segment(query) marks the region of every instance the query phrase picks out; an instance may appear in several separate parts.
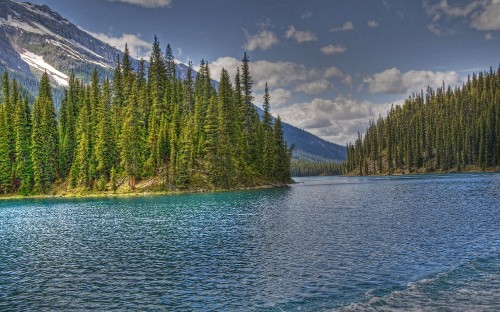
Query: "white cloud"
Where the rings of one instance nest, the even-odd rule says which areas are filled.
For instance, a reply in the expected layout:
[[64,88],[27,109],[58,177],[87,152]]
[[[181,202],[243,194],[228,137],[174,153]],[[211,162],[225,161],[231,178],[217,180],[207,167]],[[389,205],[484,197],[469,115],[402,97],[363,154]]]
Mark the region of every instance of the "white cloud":
[[135,58],[136,56],[148,58],[151,52],[152,43],[146,41],[140,38],[140,36],[132,34],[123,34],[119,37],[113,37],[109,35],[101,33],[94,33],[87,31],[85,31],[94,37],[110,45],[115,47],[123,52],[127,43],[131,56]]
[[265,29],[254,35],[250,35],[246,34],[247,40],[243,48],[249,51],[252,51],[257,49],[266,50],[278,44],[279,42],[278,37],[271,31]]
[[342,80],[342,84],[343,83],[348,86],[352,86],[353,81],[351,76],[349,75],[345,75]]
[[[251,74],[255,83],[254,87],[257,89],[263,89],[266,82],[272,87],[282,87],[287,86],[294,82],[307,81],[310,76],[309,72],[304,65],[299,64],[292,62],[272,62],[264,60],[251,62],[250,67]],[[222,57],[209,64],[213,79],[218,79],[220,75],[222,68],[226,68],[232,77],[235,75],[237,67],[241,65],[241,61],[231,57]]]
[[456,29],[453,28],[440,26],[434,23],[432,23],[427,26],[427,30],[437,36],[439,36],[452,35],[456,33]]
[[485,40],[490,41],[490,40],[494,40],[495,38],[492,33],[486,33],[485,36]]
[[340,27],[330,29],[331,32],[336,32],[347,31],[354,30],[354,26],[352,22],[351,21],[347,21],[349,22],[346,22]]
[[[221,57],[216,60],[210,63],[209,65],[211,76],[211,78],[215,80],[219,80],[223,68],[224,68],[228,71],[231,77],[235,77],[236,71],[237,68],[241,65],[241,61],[235,58],[231,57]],[[249,68],[252,69],[252,67]]]
[[481,13],[473,17],[472,23],[472,27],[476,29],[484,31],[499,30],[500,28],[500,1],[493,0],[489,5],[487,5]]
[[484,5],[486,1],[480,0],[478,1],[476,0],[469,3],[466,6],[462,7],[457,6],[449,5],[447,0],[442,0],[437,4],[431,6],[428,2],[424,3],[427,12],[433,19],[435,21],[439,20],[443,15],[453,17],[466,17],[479,7]]
[[367,26],[371,28],[375,28],[379,27],[379,23],[377,21],[373,20],[368,20],[367,22]]
[[454,71],[443,72],[423,71],[412,70],[402,73],[398,68],[391,68],[364,79],[364,82],[368,84],[371,92],[374,93],[402,94],[408,94],[414,92],[418,92],[427,88],[427,86],[438,87],[444,82],[448,85],[454,86],[461,83],[462,79],[458,73]]
[[[328,84],[319,81],[323,79],[331,80],[333,78],[338,78],[340,82],[348,86],[352,86],[352,77],[333,66],[321,69],[312,68],[308,70],[304,65],[292,62],[272,62],[264,60],[250,62],[250,71],[254,81],[254,90],[263,90],[266,81],[271,88],[278,88],[289,87],[294,88],[302,84],[298,91],[305,92],[309,90],[307,93],[316,93],[311,90],[325,89]],[[225,68],[233,78],[236,73],[236,69],[241,65],[241,61],[232,57],[221,57],[209,64],[211,73],[213,79],[219,79],[222,69]]]
[[300,43],[308,42],[312,41],[316,41],[317,39],[316,35],[313,32],[309,31],[302,31],[298,30],[293,26],[289,26],[288,30],[286,31],[285,36],[288,39],[293,39]]
[[115,2],[121,2],[128,3],[134,5],[140,6],[146,8],[151,8],[168,7],[172,5],[173,1],[174,0],[108,0],[106,1]]
[[352,142],[357,136],[357,132],[364,132],[371,118],[378,118],[379,115],[385,116],[391,105],[390,103],[376,104],[369,101],[358,101],[350,98],[342,97],[338,97],[332,100],[330,99],[314,98],[311,102],[298,103],[285,107],[277,109],[275,113],[280,115],[284,121],[296,126],[304,129],[329,141],[344,145],[348,142]]
[[294,90],[298,92],[303,92],[307,94],[319,94],[332,89],[333,87],[331,83],[328,80],[324,79],[318,79],[320,80],[315,80],[310,82],[302,83],[296,86]]
[[309,11],[305,12],[305,13],[301,15],[301,19],[308,19],[312,17],[313,15],[313,13]]
[[329,67],[324,70],[323,77],[327,79],[332,78],[340,78],[342,83],[348,86],[352,86],[352,77],[349,75],[342,72],[341,70],[334,66],[330,66],[332,67]]
[[[271,110],[284,106],[291,97],[292,93],[288,90],[286,90],[282,88],[278,88],[278,89],[271,90],[269,91]],[[255,95],[255,102],[256,104],[264,102],[263,101],[263,94],[257,93]]]
[[484,31],[500,30],[500,0],[474,0],[462,6],[448,3],[448,0],[441,0],[439,3],[432,5],[428,2],[424,2],[424,6],[428,15],[432,18],[432,22],[428,26],[428,30],[437,35],[452,34],[456,32],[453,28],[442,30],[441,22],[445,16],[447,21],[453,19],[465,19],[468,24],[473,28],[477,30]]
[[341,70],[334,66],[332,66],[327,68],[326,68],[324,72],[324,78],[340,77],[344,77],[344,73]]
[[320,51],[326,55],[330,55],[341,54],[347,51],[346,47],[341,45],[335,45],[331,44],[321,48]]

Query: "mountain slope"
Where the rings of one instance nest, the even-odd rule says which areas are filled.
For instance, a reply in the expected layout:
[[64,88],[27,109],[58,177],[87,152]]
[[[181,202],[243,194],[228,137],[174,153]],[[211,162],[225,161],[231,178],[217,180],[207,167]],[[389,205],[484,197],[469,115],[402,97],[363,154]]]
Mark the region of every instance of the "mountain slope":
[[[346,159],[346,147],[326,141],[306,131],[286,123],[282,122],[285,140],[289,146],[294,146],[293,154],[293,158],[310,161],[342,161]],[[264,112],[261,108],[257,106],[257,110],[261,119],[264,113]]]
[[[56,104],[62,95],[61,89],[68,85],[67,79],[71,71],[78,77],[87,81],[95,67],[100,72],[101,76],[109,75],[114,68],[117,56],[122,56],[123,52],[96,38],[79,28],[45,5],[41,6],[28,3],[20,3],[10,0],[0,0],[0,72],[7,70],[31,92],[36,94],[39,78],[44,71],[48,73],[55,90]],[[311,160],[345,160],[346,151],[344,147],[323,140],[309,133],[284,123],[285,139],[289,145],[295,144],[294,157]],[[179,76],[184,77],[187,69],[186,65],[179,63],[177,67]],[[132,59],[132,66],[137,68],[137,60]]]
[[294,144],[293,158],[314,161],[342,161],[346,159],[346,147],[326,141],[308,132],[285,123],[283,123],[283,128],[285,136],[285,141],[290,145]]
[[[57,85],[67,85],[67,72],[72,70],[80,74],[84,74],[96,65],[102,69],[111,69],[114,65],[114,60],[120,51],[96,39],[62,17],[58,13],[51,11],[49,7],[35,5],[28,3],[19,3],[8,0],[0,0],[0,41],[5,42],[4,49],[6,54],[0,62],[9,69],[24,72],[27,76],[37,71],[46,71]],[[31,68],[30,72],[26,71],[27,66]]]

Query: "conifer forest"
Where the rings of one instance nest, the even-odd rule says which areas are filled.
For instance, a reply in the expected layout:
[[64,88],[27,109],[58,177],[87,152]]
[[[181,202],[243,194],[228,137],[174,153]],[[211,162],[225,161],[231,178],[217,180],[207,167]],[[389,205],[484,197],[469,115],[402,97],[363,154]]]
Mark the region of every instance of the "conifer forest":
[[174,57],[170,46],[163,52],[156,36],[149,62],[140,61],[136,69],[132,68],[127,47],[122,58],[118,57],[112,77],[100,77],[96,70],[88,84],[71,75],[60,108],[55,107],[48,75],[42,74],[38,95],[32,104],[23,94],[22,87],[5,72],[2,85],[3,99],[0,105],[0,192],[4,194],[53,194],[55,187],[71,191],[112,191],[124,186],[132,191],[139,181],[150,178],[158,191],[201,189],[230,189],[267,185],[283,185],[290,182],[291,149],[285,144],[280,117],[273,118],[270,113],[270,99],[267,87],[263,101],[264,114],[260,118],[253,104],[252,81],[249,66],[249,57],[245,54],[234,81],[224,69],[215,88],[208,64],[202,60],[196,73],[190,66],[184,78],[179,78]]
[[460,87],[453,89],[444,85],[434,90],[430,88],[407,99],[402,106],[392,107],[385,118],[379,117],[377,121],[372,120],[365,134],[359,134],[355,143],[347,145],[347,158],[344,168],[344,174],[359,175],[461,171],[476,171],[493,170],[500,165],[500,67],[496,72],[492,69],[488,72],[481,72],[474,74]]

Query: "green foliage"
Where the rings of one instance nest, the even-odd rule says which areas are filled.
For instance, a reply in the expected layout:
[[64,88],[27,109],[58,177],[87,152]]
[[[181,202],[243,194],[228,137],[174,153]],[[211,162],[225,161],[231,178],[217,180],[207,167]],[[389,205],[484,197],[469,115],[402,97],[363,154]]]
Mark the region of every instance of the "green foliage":
[[126,174],[129,176],[129,184],[132,190],[135,190],[136,180],[141,177],[141,172],[143,161],[142,155],[143,145],[143,136],[139,113],[138,94],[138,89],[137,81],[135,81],[131,92],[127,100],[126,106],[127,106],[126,112],[122,126],[121,135],[119,143],[121,161],[121,165]]
[[478,168],[483,169],[500,166],[500,68],[496,73],[491,69],[486,73],[473,74],[461,88],[452,89],[444,85],[436,90],[430,88],[424,93],[415,94],[406,100],[403,106],[392,107],[385,118],[380,117],[376,122],[372,121],[363,137],[360,133],[354,144],[347,145],[347,158],[344,169],[345,173],[362,175],[375,174],[392,174],[398,172],[407,173],[437,171],[459,171]]
[[118,58],[112,81],[99,77],[99,72],[95,69],[89,82],[85,83],[72,74],[60,106],[58,123],[47,73],[41,77],[39,92],[31,112],[27,100],[21,95],[15,82],[11,82],[6,74],[2,81],[3,99],[0,105],[0,193],[45,194],[67,183],[69,189],[92,191],[117,190],[126,178],[132,191],[143,178],[163,182],[158,187],[169,189],[228,189],[266,184],[281,185],[290,181],[290,151],[285,144],[280,118],[273,122],[270,109],[271,100],[266,86],[264,116],[262,122],[252,104],[252,80],[249,69],[249,60],[246,54],[233,86],[227,70],[222,70],[218,91],[212,83],[208,63],[202,60],[197,74],[193,72],[190,65],[185,79],[181,80],[177,75],[172,49],[168,45],[163,57],[158,40],[155,36],[149,68],[141,61],[136,72],[132,69],[127,47],[122,60]]
[[17,180],[16,184],[19,184],[19,193],[23,195],[27,195],[31,192],[33,185],[33,165],[31,155],[31,114],[27,99],[23,100],[19,99],[16,108],[14,123],[16,133],[15,156],[16,161],[15,174]]
[[6,130],[6,112],[5,105],[0,106],[0,193],[6,193],[10,192],[11,186],[11,163],[9,155],[9,147],[8,143],[9,139],[8,134]]
[[312,161],[300,160],[292,159],[291,164],[291,175],[295,177],[312,176],[326,176],[343,175],[343,165],[341,162],[329,161],[322,161],[318,162]]
[[39,94],[33,108],[32,123],[32,133],[31,137],[32,143],[32,157],[34,177],[34,183],[33,192],[36,194],[44,194],[48,192],[56,178],[57,174],[58,152],[58,138],[57,123],[54,104],[53,104],[51,91],[48,76],[45,72],[41,78]]

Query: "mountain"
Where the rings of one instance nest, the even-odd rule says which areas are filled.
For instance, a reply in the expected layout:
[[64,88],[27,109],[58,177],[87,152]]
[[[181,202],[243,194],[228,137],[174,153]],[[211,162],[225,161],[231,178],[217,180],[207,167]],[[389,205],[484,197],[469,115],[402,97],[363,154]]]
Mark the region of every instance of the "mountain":
[[[87,80],[96,67],[102,76],[111,73],[115,65],[117,56],[123,57],[123,52],[92,36],[55,12],[45,5],[36,5],[26,2],[17,2],[10,0],[0,0],[0,68],[8,70],[28,79],[33,79],[37,81],[43,72],[47,72],[54,86],[60,86],[64,87],[68,85],[68,75],[72,70],[79,79]],[[178,71],[182,77],[188,66],[179,63]],[[137,68],[137,60],[132,59],[132,65]]]
[[0,64],[5,68],[28,77],[37,78],[42,72],[46,71],[53,82],[60,86],[67,86],[68,72],[73,71],[79,76],[83,77],[88,76],[95,66],[101,71],[111,70],[114,66],[114,61],[121,52],[115,48],[96,39],[53,11],[46,5],[41,6],[28,3],[20,3],[9,0],[0,0],[0,29],[1,55]]
[[[42,72],[47,72],[55,89],[56,104],[62,96],[62,89],[67,86],[69,75],[72,70],[79,79],[88,80],[95,67],[102,76],[110,75],[115,65],[117,56],[122,56],[123,52],[94,37],[49,8],[45,5],[36,5],[26,2],[17,2],[10,0],[0,0],[0,72],[7,71],[34,95],[38,89],[38,82]],[[323,160],[344,160],[346,156],[345,147],[325,141],[305,131],[284,123],[285,139],[289,145],[295,145],[294,158],[300,158],[314,161]],[[177,66],[180,78],[184,76],[188,67],[180,62]],[[137,68],[137,60],[132,59],[132,65]]]

